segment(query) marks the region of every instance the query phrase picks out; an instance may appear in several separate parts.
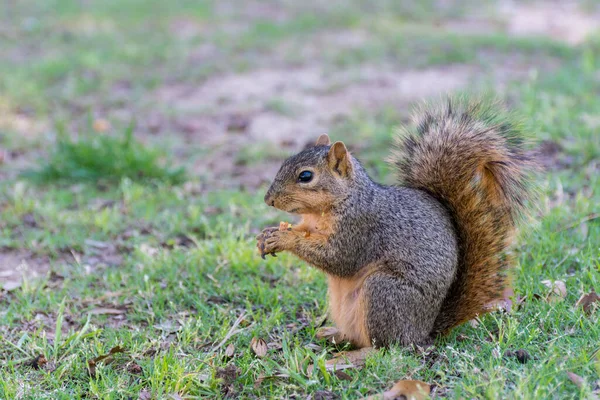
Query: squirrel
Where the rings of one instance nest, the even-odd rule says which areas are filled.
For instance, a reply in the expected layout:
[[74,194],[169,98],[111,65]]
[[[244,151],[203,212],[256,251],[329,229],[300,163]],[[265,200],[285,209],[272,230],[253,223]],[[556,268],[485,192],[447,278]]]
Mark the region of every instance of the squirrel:
[[337,340],[344,340],[358,347],[385,347],[393,344],[408,345],[424,345],[458,325],[490,311],[490,304],[500,298],[508,281],[506,273],[513,263],[507,252],[513,240],[518,223],[526,213],[531,193],[531,173],[536,166],[526,149],[520,129],[496,107],[497,103],[481,100],[471,101],[449,97],[446,101],[421,107],[414,116],[415,127],[401,129],[397,135],[396,149],[389,160],[398,176],[398,186],[385,186],[373,181],[362,166],[341,141],[332,144],[326,134],[320,136],[316,144],[285,160],[264,197],[267,205],[302,217],[300,224],[266,228],[257,237],[257,246],[262,256],[289,251],[327,274],[330,315],[338,330]]

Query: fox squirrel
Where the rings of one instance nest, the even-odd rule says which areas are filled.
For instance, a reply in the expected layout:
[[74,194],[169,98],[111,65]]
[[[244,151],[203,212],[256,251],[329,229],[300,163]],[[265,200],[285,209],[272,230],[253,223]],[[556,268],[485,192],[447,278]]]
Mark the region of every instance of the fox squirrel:
[[342,141],[331,144],[328,135],[321,135],[315,145],[287,159],[281,167],[264,198],[268,205],[303,217],[299,225],[267,228],[257,237],[257,246],[262,256],[289,251],[325,272],[328,278],[330,313],[343,339],[359,347],[419,344],[429,343],[434,337],[489,310],[488,303],[500,298],[507,281],[506,272],[512,261],[506,254],[530,193],[529,183],[534,164],[524,148],[524,142],[516,126],[497,112],[494,103],[450,98],[438,105],[426,106],[416,113],[415,129],[402,131],[398,134],[396,150],[390,160],[398,175],[400,186],[385,186],[372,181],[359,161],[350,154]]

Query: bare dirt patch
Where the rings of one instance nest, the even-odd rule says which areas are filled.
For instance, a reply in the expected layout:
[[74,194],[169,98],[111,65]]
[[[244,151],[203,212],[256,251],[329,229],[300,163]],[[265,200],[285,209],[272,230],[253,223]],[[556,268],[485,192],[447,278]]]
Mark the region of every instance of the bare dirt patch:
[[45,276],[50,269],[50,260],[46,257],[37,257],[27,252],[19,250],[0,250],[0,288],[8,291],[13,290],[21,286],[24,276],[27,280],[36,279]]
[[572,45],[577,45],[583,42],[592,34],[600,29],[600,14],[583,10],[578,2],[570,1],[559,2],[555,1],[505,1],[498,1],[496,6],[491,8],[488,13],[480,14],[481,10],[477,10],[473,13],[460,19],[455,20],[435,21],[436,28],[460,34],[487,34],[504,32],[516,36],[535,36],[546,37]]
[[[332,73],[318,67],[307,67],[292,69],[264,69],[243,74],[214,77],[194,89],[184,86],[170,86],[160,89],[157,95],[161,100],[169,104],[178,116],[177,127],[187,135],[190,142],[199,143],[212,150],[196,164],[196,171],[209,179],[215,177],[232,176],[244,186],[254,187],[272,178],[285,152],[276,153],[272,160],[255,167],[244,162],[240,163],[239,152],[244,147],[269,143],[275,148],[282,148],[292,151],[298,150],[329,129],[335,122],[349,117],[357,110],[374,113],[387,106],[406,110],[411,101],[432,96],[464,87],[476,71],[473,66],[457,65],[432,69],[403,71],[388,67],[364,66],[356,69]],[[217,178],[211,185],[219,182]]]
[[330,49],[334,54],[346,50],[356,50],[367,47],[378,40],[371,33],[364,28],[354,28],[350,29],[326,30],[313,33],[308,40],[306,37],[296,38],[291,38],[280,43],[274,48],[274,52],[282,59],[295,60],[321,60],[328,51],[323,49]]
[[[374,114],[386,108],[393,108],[403,114],[409,114],[411,103],[469,87],[473,88],[491,79],[501,91],[508,82],[526,78],[536,66],[528,60],[514,56],[497,63],[497,67],[490,71],[480,65],[458,64],[420,69],[402,69],[388,65],[368,65],[334,71],[319,66],[261,69],[247,73],[216,76],[195,87],[180,85],[169,85],[159,89],[154,95],[170,107],[175,119],[176,130],[184,133],[189,143],[199,143],[210,151],[195,164],[195,172],[206,178],[211,186],[223,186],[223,177],[234,177],[233,181],[247,187],[255,187],[270,180],[287,152],[296,151],[310,143],[337,123],[350,117],[357,112]],[[281,149],[265,159],[264,154],[256,167],[246,160],[240,160],[240,152],[249,146],[266,149]]]
[[[475,71],[471,66],[453,66],[422,70],[400,71],[388,68],[366,66],[356,70],[330,74],[318,68],[259,70],[245,74],[214,77],[195,89],[168,87],[160,96],[183,115],[200,111],[205,124],[198,123],[198,130],[203,139],[212,144],[227,140],[227,121],[236,115],[245,115],[250,119],[244,133],[249,140],[279,140],[299,144],[326,129],[333,119],[347,116],[356,109],[374,111],[386,105],[406,105],[406,101],[426,97],[460,88]],[[288,116],[285,111],[274,110],[273,102],[277,102],[282,107],[291,109]]]
[[216,2],[214,11],[217,17],[224,19],[252,22],[250,21],[263,20],[278,23],[286,22],[291,18],[293,18],[293,14],[289,8],[274,2],[266,2],[252,0],[245,1],[243,7],[235,2]]
[[206,25],[200,22],[195,19],[188,17],[177,17],[172,20],[169,25],[169,31],[176,37],[180,40],[188,40],[199,36],[206,33],[207,28]]
[[580,9],[576,2],[560,2],[548,1],[531,3],[527,2],[505,1],[501,3],[500,12],[504,14],[507,22],[507,32],[519,36],[544,36],[573,45],[581,43],[591,34],[600,29],[600,15],[593,13],[587,13]]

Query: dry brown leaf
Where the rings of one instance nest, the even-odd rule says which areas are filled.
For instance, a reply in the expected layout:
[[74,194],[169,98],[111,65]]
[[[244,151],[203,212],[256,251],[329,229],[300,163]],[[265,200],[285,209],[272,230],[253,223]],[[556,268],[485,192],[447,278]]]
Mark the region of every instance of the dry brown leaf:
[[152,398],[152,396],[151,392],[145,389],[144,389],[140,391],[138,396],[138,400],[151,400]]
[[559,280],[555,281],[547,280],[543,280],[542,283],[551,290],[546,297],[546,302],[553,303],[561,301],[565,299],[567,295],[567,291],[566,287],[565,282]]
[[134,362],[131,362],[127,367],[127,371],[133,374],[139,374],[143,372],[143,371],[142,367],[138,364]]
[[504,356],[508,357],[512,357],[516,358],[519,362],[523,364],[527,363],[530,359],[532,359],[531,355],[525,350],[523,349],[518,349],[518,350],[514,352],[510,350],[505,351]]
[[98,307],[88,311],[89,314],[96,315],[119,315],[124,314],[127,312],[125,310],[113,308],[108,308]]
[[352,377],[348,374],[345,372],[341,370],[336,370],[334,373],[338,379],[342,380],[351,381],[352,379]]
[[317,330],[316,334],[316,338],[319,339],[329,339],[333,337],[339,333],[339,330],[335,327],[322,327]]
[[[334,358],[326,361],[325,366],[327,371],[337,371],[345,369],[355,368],[359,368],[363,366],[368,355],[375,351],[375,349],[371,347],[367,347],[358,350],[341,352],[334,355]],[[309,367],[309,373],[312,373],[314,366],[311,366],[312,368]]]
[[569,371],[567,373],[568,378],[579,388],[583,387],[584,383],[584,379],[580,376],[576,374]]
[[250,344],[251,348],[256,355],[257,357],[261,358],[265,356],[266,356],[267,352],[268,349],[267,344],[263,339],[259,338],[253,337]]
[[416,400],[427,399],[431,391],[431,386],[424,382],[416,380],[402,380],[395,383],[391,389],[381,394],[365,398],[365,400],[392,400],[401,398],[405,398],[407,400]]
[[44,355],[40,354],[33,359],[26,362],[25,361],[25,365],[29,366],[35,369],[39,369],[43,367],[47,364],[47,360]]
[[304,346],[308,349],[314,350],[312,351],[316,352],[321,352],[323,349],[323,347],[315,344],[314,343],[310,343]]
[[93,130],[96,132],[102,133],[108,131],[110,128],[110,122],[104,119],[95,119],[93,123]]
[[599,296],[593,291],[589,293],[581,296],[579,300],[577,301],[576,306],[579,307],[581,306],[586,314],[590,314],[591,313],[593,309],[594,303],[598,303],[599,308],[600,306],[600,296]]
[[254,384],[254,388],[257,389],[258,389],[264,380],[265,380],[266,376],[262,373],[260,373]]
[[376,350],[372,347],[365,347],[360,349],[351,351],[346,351],[335,354],[335,358],[339,359],[343,359],[348,361],[355,365],[360,366],[364,365],[367,356]]
[[225,356],[229,358],[233,357],[233,356],[235,352],[235,347],[231,342],[227,347],[225,351]]
[[94,298],[87,298],[80,301],[84,304],[89,305],[96,303],[94,304],[99,304],[108,299],[120,296],[127,292],[123,291],[119,291],[111,292],[109,291],[98,297]]
[[[581,389],[585,384],[585,379],[580,376],[572,372],[568,371],[566,373],[570,381],[579,388]],[[589,399],[594,400],[598,400],[599,398],[597,395],[598,391],[594,391],[590,396]]]
[[112,355],[119,353],[124,353],[125,349],[120,346],[116,346],[109,350],[108,354],[101,355],[92,359],[88,360],[88,371],[90,376],[94,377],[96,373],[96,366],[102,363],[108,364],[108,363],[112,362]]

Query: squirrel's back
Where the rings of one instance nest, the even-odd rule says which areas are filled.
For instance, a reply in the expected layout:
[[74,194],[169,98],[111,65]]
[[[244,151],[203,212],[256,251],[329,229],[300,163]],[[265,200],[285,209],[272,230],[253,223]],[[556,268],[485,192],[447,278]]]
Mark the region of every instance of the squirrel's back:
[[523,212],[528,193],[530,172],[533,165],[524,148],[524,142],[517,126],[502,116],[501,111],[495,104],[483,101],[469,102],[459,99],[449,99],[444,104],[424,107],[416,113],[416,130],[402,132],[399,136],[397,151],[391,160],[397,169],[401,184],[408,187],[424,190],[447,207],[455,224],[459,247],[458,269],[453,283],[443,302],[441,310],[434,324],[433,333],[442,332],[487,311],[486,305],[499,298],[506,283],[506,269],[511,264],[506,252],[514,235],[517,221]]

